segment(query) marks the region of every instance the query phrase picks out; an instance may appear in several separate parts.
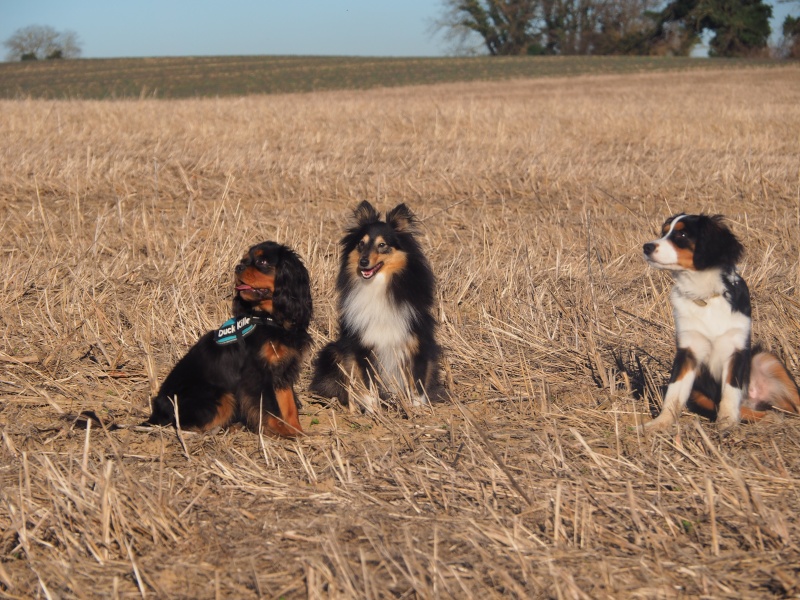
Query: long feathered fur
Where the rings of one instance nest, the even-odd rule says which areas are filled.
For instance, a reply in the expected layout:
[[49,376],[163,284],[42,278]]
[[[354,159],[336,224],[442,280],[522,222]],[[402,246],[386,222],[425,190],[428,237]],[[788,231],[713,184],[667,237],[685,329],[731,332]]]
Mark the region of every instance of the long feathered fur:
[[435,338],[436,321],[433,315],[435,280],[432,270],[416,238],[416,218],[404,203],[388,211],[384,221],[369,202],[364,201],[353,210],[353,222],[340,242],[342,253],[337,283],[339,318],[338,338],[324,347],[315,361],[311,390],[326,397],[336,397],[345,405],[354,399],[368,410],[375,409],[380,395],[408,394],[414,403],[424,403],[431,399],[438,400],[442,392],[439,376],[440,349]]
[[298,404],[293,387],[299,377],[303,356],[312,341],[307,331],[312,315],[312,302],[308,273],[299,256],[288,247],[272,242],[264,242],[250,248],[236,268],[236,291],[232,305],[232,321],[226,323],[226,330],[237,330],[237,324],[246,324],[238,333],[224,337],[221,330],[208,332],[181,358],[166,378],[151,403],[152,411],[148,424],[155,425],[180,424],[182,428],[204,431],[242,421],[251,429],[292,436],[302,432],[297,413]]

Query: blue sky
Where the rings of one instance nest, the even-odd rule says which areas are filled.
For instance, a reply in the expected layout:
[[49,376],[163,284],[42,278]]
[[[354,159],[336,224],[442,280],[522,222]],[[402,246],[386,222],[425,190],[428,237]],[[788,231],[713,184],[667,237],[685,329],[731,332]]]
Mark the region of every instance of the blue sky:
[[0,40],[5,40],[18,28],[33,24],[49,25],[58,30],[70,29],[79,34],[85,58],[194,55],[255,55],[259,54],[320,55],[428,56],[441,54],[445,49],[428,34],[429,24],[440,11],[437,0],[401,0],[394,2],[374,0],[249,0],[0,0]]
[[[434,0],[237,0],[0,0],[0,41],[7,39],[17,29],[30,25],[48,25],[60,31],[73,30],[79,35],[85,58],[202,55],[255,55],[260,54],[305,55],[434,56],[446,54],[447,44],[429,33],[431,24],[441,13],[441,1]],[[798,3],[786,4],[770,0],[774,7],[773,31],[779,29],[785,15],[791,11],[798,12]]]

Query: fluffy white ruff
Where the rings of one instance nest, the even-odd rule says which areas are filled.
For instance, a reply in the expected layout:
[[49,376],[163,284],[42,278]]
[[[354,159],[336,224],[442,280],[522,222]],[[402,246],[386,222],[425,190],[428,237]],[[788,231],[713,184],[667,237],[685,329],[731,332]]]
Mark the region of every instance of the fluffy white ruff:
[[405,393],[409,392],[408,367],[410,356],[410,332],[414,311],[411,305],[395,303],[388,289],[389,281],[385,273],[380,271],[368,281],[358,281],[343,300],[343,322],[358,335],[362,344],[374,353],[374,367],[383,385],[395,392]]
[[[718,268],[712,268],[698,271],[685,270],[673,273],[674,285],[670,299],[673,304],[677,295],[694,300],[695,299],[705,299],[724,294],[726,289],[723,277],[722,270]],[[734,274],[731,278],[732,283],[738,280],[738,276]]]

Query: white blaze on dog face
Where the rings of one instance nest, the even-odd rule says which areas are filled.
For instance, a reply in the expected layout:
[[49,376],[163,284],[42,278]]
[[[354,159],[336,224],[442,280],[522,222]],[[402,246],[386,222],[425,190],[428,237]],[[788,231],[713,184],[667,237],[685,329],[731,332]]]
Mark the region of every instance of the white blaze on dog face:
[[643,255],[646,261],[653,267],[668,270],[694,270],[694,253],[695,243],[689,233],[683,220],[686,215],[680,215],[665,223],[662,230],[664,236],[643,245]]

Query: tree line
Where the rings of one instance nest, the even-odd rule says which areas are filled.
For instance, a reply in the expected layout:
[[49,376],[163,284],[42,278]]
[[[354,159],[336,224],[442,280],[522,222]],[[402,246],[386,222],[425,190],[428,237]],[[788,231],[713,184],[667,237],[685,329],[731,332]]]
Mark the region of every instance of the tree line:
[[[688,55],[699,42],[705,32],[710,32],[709,55],[716,57],[751,57],[767,55],[772,7],[760,0],[443,0],[444,13],[437,25],[462,47],[470,39],[479,38],[490,55]],[[783,26],[785,55],[800,57],[800,20],[788,16]]]
[[81,55],[81,49],[79,39],[76,33],[68,30],[61,32],[49,26],[32,25],[17,30],[7,39],[3,43],[7,50],[6,58],[10,61],[20,61],[49,59],[47,60],[75,58]]
[[[761,0],[442,0],[444,12],[434,28],[444,30],[449,38],[463,49],[469,39],[480,39],[482,47],[492,55],[689,55],[705,32],[710,32],[709,55],[713,57],[754,57],[767,55],[772,7]],[[74,58],[81,56],[80,40],[74,31],[60,32],[49,26],[33,25],[19,29],[4,42],[8,61]],[[777,52],[783,57],[800,59],[800,17],[785,17],[782,28],[783,38]],[[800,5],[800,0],[777,0],[782,3]]]

